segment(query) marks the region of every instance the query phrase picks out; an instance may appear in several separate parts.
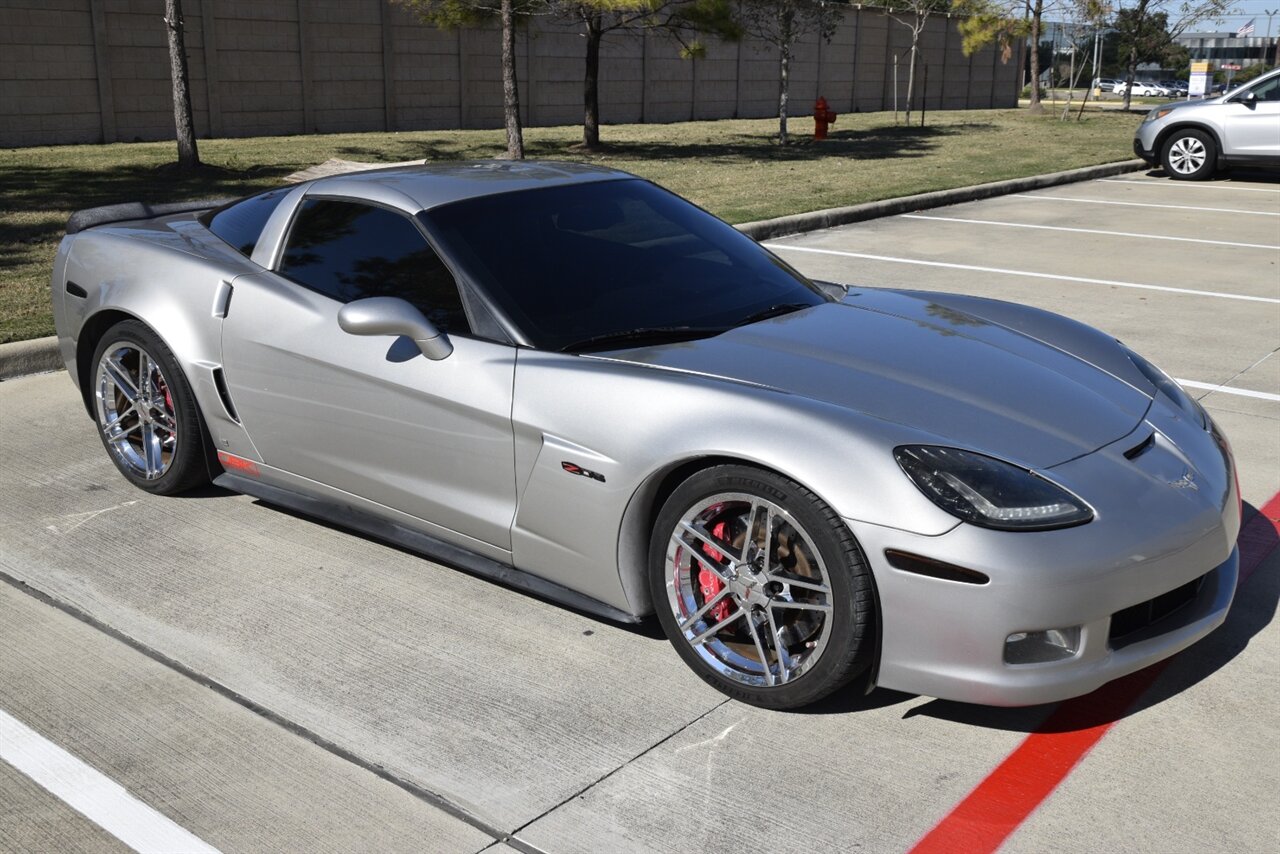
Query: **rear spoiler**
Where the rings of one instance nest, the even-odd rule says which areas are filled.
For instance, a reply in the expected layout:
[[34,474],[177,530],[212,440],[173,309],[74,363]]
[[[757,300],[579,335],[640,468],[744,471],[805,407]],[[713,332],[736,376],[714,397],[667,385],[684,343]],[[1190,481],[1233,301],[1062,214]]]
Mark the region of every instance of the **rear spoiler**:
[[74,212],[67,221],[66,232],[69,236],[89,228],[112,223],[153,218],[161,216],[207,210],[219,207],[233,201],[233,199],[217,199],[211,200],[156,204],[137,202],[123,203],[86,209]]

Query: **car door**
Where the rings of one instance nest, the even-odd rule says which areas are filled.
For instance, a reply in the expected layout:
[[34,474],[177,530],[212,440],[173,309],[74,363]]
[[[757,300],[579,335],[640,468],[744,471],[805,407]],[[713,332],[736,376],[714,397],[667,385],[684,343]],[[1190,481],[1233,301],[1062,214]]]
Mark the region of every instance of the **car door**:
[[[236,278],[223,329],[224,370],[229,397],[265,466],[371,501],[421,520],[420,529],[468,546],[486,544],[508,551],[515,498],[511,410],[515,348],[472,337],[456,283],[411,217],[394,210],[346,199],[306,198],[299,205],[273,271]],[[368,295],[404,297],[450,335],[455,351],[442,361],[429,361],[407,337],[350,335],[340,329],[336,318],[343,304]]]
[[1248,102],[1242,98],[1243,93],[1235,96],[1222,108],[1226,111],[1224,148],[1227,155],[1257,157],[1280,157],[1280,74],[1255,85],[1249,90],[1254,96],[1254,100]]

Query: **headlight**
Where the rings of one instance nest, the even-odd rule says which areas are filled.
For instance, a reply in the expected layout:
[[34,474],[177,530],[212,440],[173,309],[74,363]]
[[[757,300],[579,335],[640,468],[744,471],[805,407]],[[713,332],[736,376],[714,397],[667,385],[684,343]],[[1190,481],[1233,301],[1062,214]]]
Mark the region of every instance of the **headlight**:
[[1144,358],[1128,348],[1124,347],[1126,354],[1143,375],[1163,394],[1189,415],[1204,429],[1209,430],[1211,421],[1201,405],[1187,394],[1183,388],[1163,371]]
[[1146,123],[1154,121],[1164,117],[1174,111],[1169,108],[1157,108],[1148,112],[1144,119],[1144,123]]
[[999,530],[1042,530],[1068,527],[1085,523],[1093,518],[1092,510],[1079,499],[1061,487],[1030,471],[981,454],[947,447],[915,445],[895,448],[895,457],[904,471],[921,491],[941,509],[971,524]]

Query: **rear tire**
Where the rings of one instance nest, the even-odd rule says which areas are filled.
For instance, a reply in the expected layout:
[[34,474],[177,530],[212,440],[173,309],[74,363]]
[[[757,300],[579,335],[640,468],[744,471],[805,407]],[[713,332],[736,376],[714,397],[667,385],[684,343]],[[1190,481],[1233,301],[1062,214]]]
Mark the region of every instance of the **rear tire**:
[[120,473],[136,487],[153,494],[168,495],[180,493],[208,482],[203,440],[205,431],[193,393],[169,348],[143,323],[127,319],[109,328],[95,349],[90,376],[92,409],[101,441]]
[[1214,139],[1208,134],[1199,130],[1187,129],[1176,131],[1167,138],[1161,151],[1161,162],[1166,174],[1176,180],[1205,180],[1213,176],[1216,170],[1217,148]]
[[738,465],[721,465],[696,473],[673,491],[659,514],[650,544],[650,587],[660,623],[676,651],[701,678],[725,694],[750,704],[773,709],[790,709],[808,705],[845,686],[870,667],[875,639],[873,580],[861,550],[841,517],[804,486],[774,473]]

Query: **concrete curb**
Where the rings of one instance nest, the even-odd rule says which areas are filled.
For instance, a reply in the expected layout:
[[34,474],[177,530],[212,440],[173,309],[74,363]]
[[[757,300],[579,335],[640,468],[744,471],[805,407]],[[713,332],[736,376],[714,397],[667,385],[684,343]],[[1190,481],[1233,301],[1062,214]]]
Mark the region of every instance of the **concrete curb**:
[[51,336],[32,340],[0,344],[0,382],[27,375],[50,372],[64,369],[56,337]]
[[816,211],[737,225],[738,230],[757,240],[762,240],[838,226],[854,222],[961,203],[1137,171],[1150,167],[1144,161],[1136,159],[1114,163],[927,193],[838,208]]
[[[846,207],[829,209],[737,225],[739,230],[757,241],[913,211],[932,208],[1137,171],[1148,167],[1142,159],[1121,162],[891,199]],[[0,344],[0,381],[64,369],[55,336],[28,341]]]

